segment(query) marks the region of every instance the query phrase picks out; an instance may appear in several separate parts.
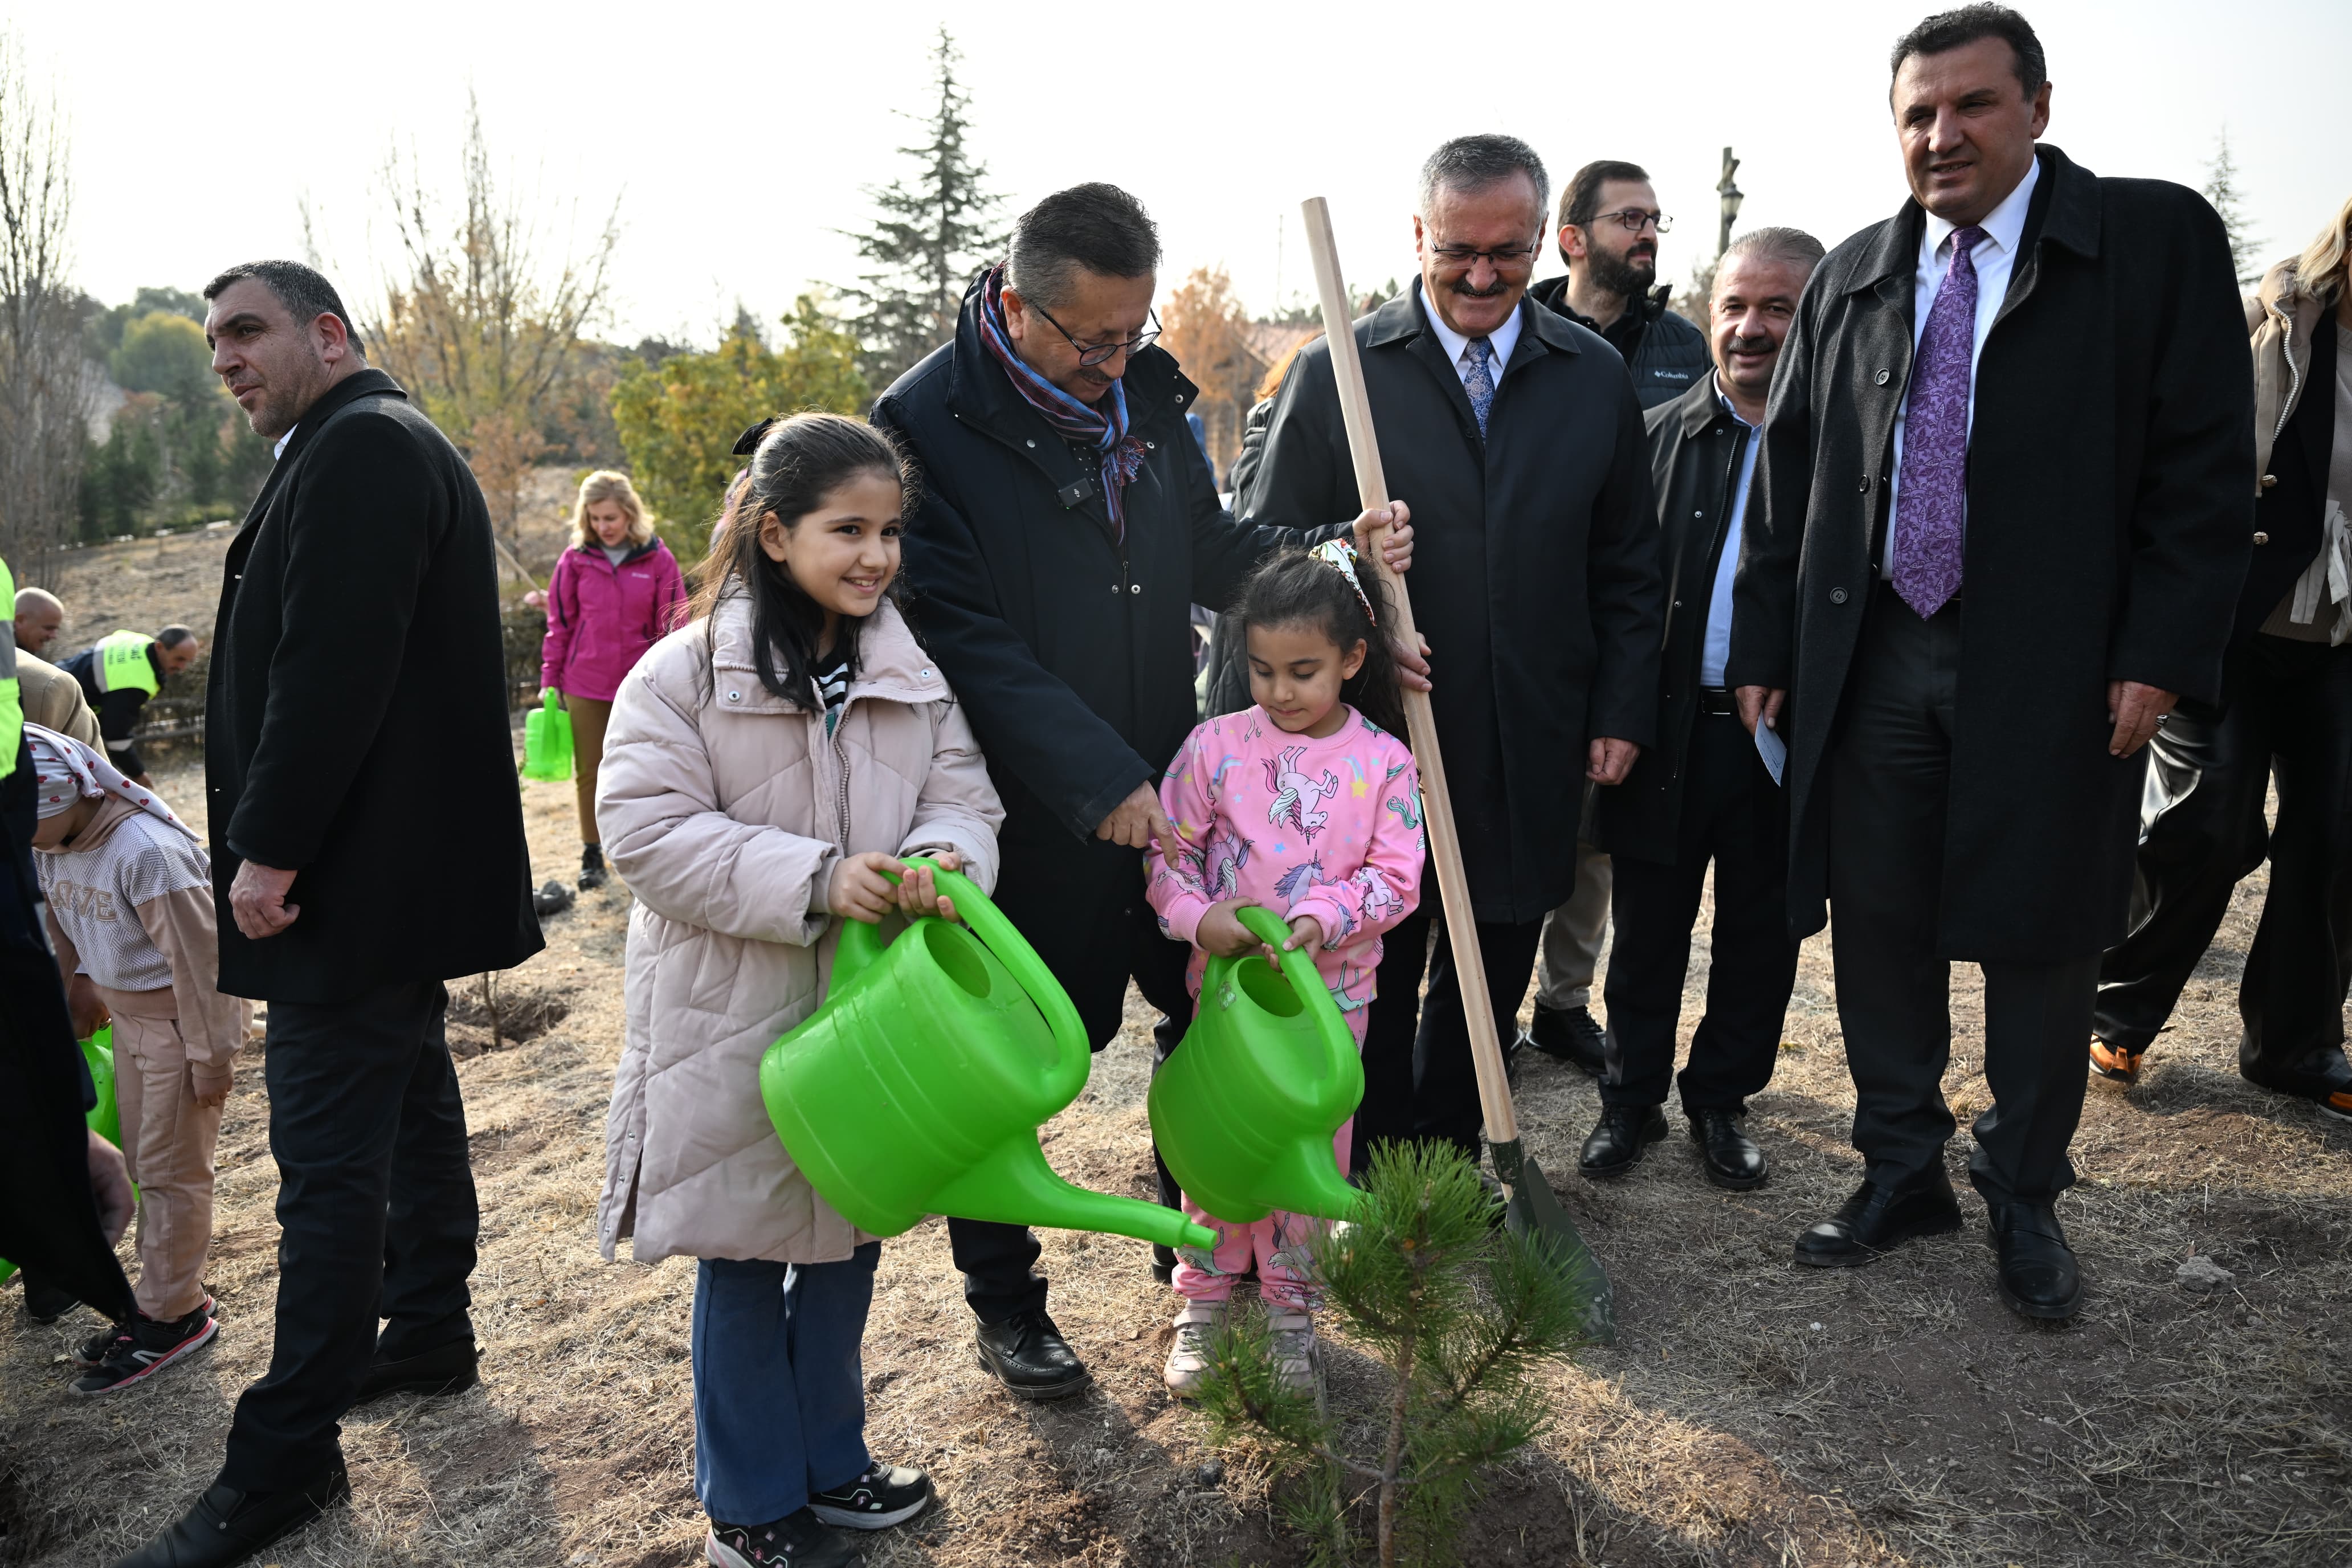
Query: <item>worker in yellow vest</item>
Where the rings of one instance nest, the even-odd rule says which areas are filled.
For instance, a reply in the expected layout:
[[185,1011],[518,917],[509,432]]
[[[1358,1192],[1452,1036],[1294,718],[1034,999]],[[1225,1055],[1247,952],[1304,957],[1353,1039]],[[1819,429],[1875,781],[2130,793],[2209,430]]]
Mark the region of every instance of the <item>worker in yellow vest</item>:
[[173,625],[151,637],[130,630],[117,630],[60,666],[76,678],[98,719],[109,762],[142,787],[152,787],[131,736],[141,711],[164,681],[186,668],[201,652],[201,640],[185,626]]

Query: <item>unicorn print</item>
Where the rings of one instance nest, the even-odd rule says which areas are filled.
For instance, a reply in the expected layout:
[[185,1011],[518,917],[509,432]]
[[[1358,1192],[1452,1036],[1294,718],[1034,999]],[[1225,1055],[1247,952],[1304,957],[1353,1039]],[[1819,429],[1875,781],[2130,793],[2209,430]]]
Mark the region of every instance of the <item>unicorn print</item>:
[[1364,921],[1381,922],[1402,918],[1406,911],[1405,900],[1391,888],[1378,868],[1368,865],[1359,871],[1352,879],[1362,888],[1360,909]]
[[1327,768],[1318,782],[1297,771],[1306,748],[1298,745],[1284,750],[1277,758],[1265,759],[1267,784],[1275,798],[1266,819],[1276,826],[1288,823],[1298,829],[1304,840],[1310,841],[1328,823],[1328,814],[1318,807],[1339,791],[1338,774]]
[[1238,889],[1241,870],[1247,865],[1251,847],[1249,841],[1229,829],[1218,829],[1212,832],[1206,847],[1202,890],[1213,902],[1234,897]]

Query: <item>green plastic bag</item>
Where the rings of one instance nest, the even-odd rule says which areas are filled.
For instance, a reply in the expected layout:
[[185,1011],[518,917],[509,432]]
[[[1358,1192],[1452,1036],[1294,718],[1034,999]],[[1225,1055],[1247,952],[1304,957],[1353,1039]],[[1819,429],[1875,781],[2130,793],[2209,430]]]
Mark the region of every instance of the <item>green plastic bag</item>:
[[[119,1100],[117,1095],[110,1022],[98,1029],[90,1038],[79,1042],[96,1089],[96,1101],[85,1119],[89,1128],[121,1147]],[[0,1284],[4,1284],[17,1272],[15,1264],[0,1258]]]
[[543,781],[565,781],[572,776],[573,751],[572,722],[568,710],[557,705],[560,693],[551,687],[543,693],[542,707],[529,713],[526,722],[523,778]]

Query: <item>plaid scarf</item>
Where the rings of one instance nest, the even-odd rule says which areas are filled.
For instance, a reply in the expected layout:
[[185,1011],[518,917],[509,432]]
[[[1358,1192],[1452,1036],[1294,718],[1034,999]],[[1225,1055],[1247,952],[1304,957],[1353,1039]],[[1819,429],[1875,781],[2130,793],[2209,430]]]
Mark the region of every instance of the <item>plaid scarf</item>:
[[1141,468],[1144,444],[1130,433],[1123,384],[1115,381],[1100,408],[1078,401],[1037,374],[1014,353],[1005,327],[1001,300],[1003,268],[1001,264],[985,278],[981,293],[979,318],[980,333],[1021,396],[1066,438],[1092,446],[1100,452],[1100,477],[1108,511],[1117,540],[1125,542],[1123,489]]

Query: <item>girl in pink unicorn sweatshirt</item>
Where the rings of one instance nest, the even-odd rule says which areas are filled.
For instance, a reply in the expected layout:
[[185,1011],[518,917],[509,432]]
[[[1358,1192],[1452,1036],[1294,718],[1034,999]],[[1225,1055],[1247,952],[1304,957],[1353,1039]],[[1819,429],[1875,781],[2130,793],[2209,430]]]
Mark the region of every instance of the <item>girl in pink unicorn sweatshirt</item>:
[[[1400,686],[1386,637],[1379,628],[1380,583],[1342,542],[1275,558],[1252,577],[1242,600],[1254,707],[1199,725],[1172,762],[1161,784],[1162,807],[1180,837],[1153,866],[1148,895],[1167,934],[1194,946],[1188,981],[1197,1004],[1207,955],[1247,953],[1263,946],[1234,917],[1238,907],[1255,903],[1282,917],[1293,930],[1287,947],[1308,951],[1360,1047],[1385,931],[1415,908],[1423,855],[1417,775],[1402,729]],[[1180,1249],[1172,1283],[1182,1302],[1164,1378],[1180,1395],[1193,1393],[1207,1374],[1206,1342],[1240,1275],[1255,1268],[1284,1375],[1304,1388],[1321,1375],[1313,1327],[1315,1291],[1306,1248],[1321,1222],[1280,1211],[1250,1224],[1230,1224],[1204,1213],[1186,1196],[1184,1212],[1219,1235],[1213,1250]],[[1352,1123],[1339,1128],[1334,1149],[1344,1170]]]

